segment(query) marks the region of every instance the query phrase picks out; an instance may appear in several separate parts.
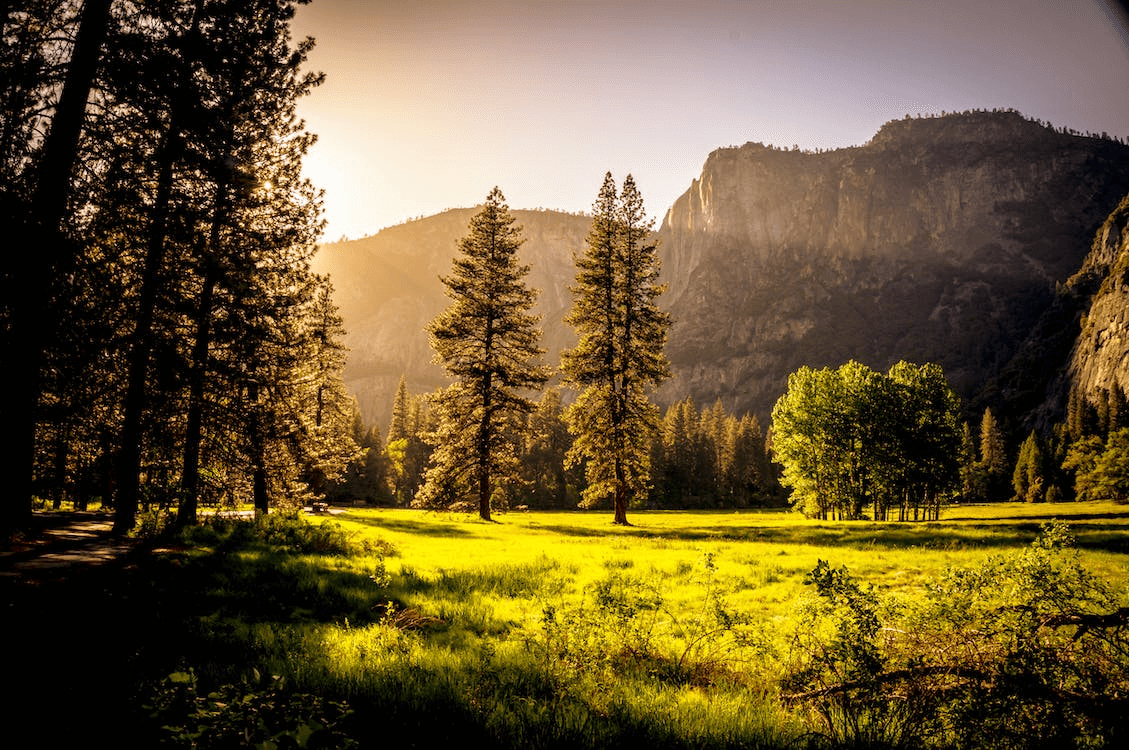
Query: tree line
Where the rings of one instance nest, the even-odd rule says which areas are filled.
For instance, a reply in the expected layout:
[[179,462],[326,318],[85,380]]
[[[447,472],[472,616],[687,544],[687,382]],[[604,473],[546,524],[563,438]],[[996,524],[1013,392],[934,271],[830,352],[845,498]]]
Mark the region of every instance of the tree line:
[[[577,333],[577,346],[562,353],[559,373],[572,398],[566,403],[558,386],[534,400],[554,372],[541,361],[539,318],[531,313],[537,292],[524,284],[529,269],[516,261],[523,239],[498,187],[492,190],[462,239],[450,275],[442,279],[452,303],[427,326],[433,350],[453,382],[421,402],[410,403],[402,380],[397,393],[387,443],[382,450],[376,435],[367,440],[367,470],[355,470],[342,484],[342,493],[355,488],[417,507],[444,508],[472,506],[488,521],[493,509],[514,504],[612,506],[615,523],[626,524],[628,507],[667,498],[743,506],[760,499],[766,464],[761,428],[749,416],[739,420],[717,408],[699,415],[689,400],[671,407],[664,419],[649,393],[670,375],[663,351],[671,318],[656,303],[663,290],[652,230],[639,190],[629,174],[619,189],[610,173],[606,174],[594,205],[584,253],[576,259],[574,305],[566,320]],[[368,431],[358,422],[356,439],[363,444]]]
[[1090,395],[1072,389],[1065,421],[1050,426],[1045,432],[1030,431],[1013,452],[1009,448],[1008,431],[990,407],[985,408],[976,431],[961,415],[961,405],[937,365],[898,362],[885,376],[853,360],[836,369],[803,367],[789,377],[787,390],[773,408],[769,452],[781,468],[780,484],[789,489],[793,506],[810,517],[825,519],[860,519],[937,520],[942,508],[952,502],[1063,502],[1094,500],[1129,501],[1129,406],[1118,383]]
[[[639,506],[656,509],[776,507],[785,503],[758,418],[747,413],[737,418],[718,401],[701,409],[688,397],[667,407],[658,428],[648,436],[652,482],[645,496],[636,498]],[[360,503],[385,506],[410,506],[421,486],[433,450],[438,425],[429,393],[411,394],[402,378],[394,399],[394,408],[386,437],[377,426],[367,426],[357,411],[352,434],[362,453],[341,476],[328,484],[328,500],[342,504]],[[583,469],[566,463],[572,440],[565,417],[565,395],[560,387],[545,388],[532,411],[516,424],[512,435],[519,470],[500,484],[492,496],[493,510],[577,508],[586,483]],[[462,500],[445,507],[476,511],[478,506]]]
[[309,263],[322,227],[321,193],[300,176],[302,158],[314,139],[295,114],[295,103],[323,80],[302,70],[314,42],[291,40],[289,27],[297,2],[277,0],[183,0],[166,4],[126,0],[15,0],[0,13],[0,217],[11,244],[1,277],[0,350],[10,389],[0,408],[7,435],[0,470],[9,486],[0,505],[0,532],[11,535],[30,520],[33,497],[83,506],[95,496],[114,507],[116,531],[127,532],[145,508],[175,508],[180,523],[195,523],[198,504],[225,497],[253,502],[258,511],[317,492],[358,452],[348,428],[352,410],[339,378],[344,359],[341,325],[328,279],[312,274]]

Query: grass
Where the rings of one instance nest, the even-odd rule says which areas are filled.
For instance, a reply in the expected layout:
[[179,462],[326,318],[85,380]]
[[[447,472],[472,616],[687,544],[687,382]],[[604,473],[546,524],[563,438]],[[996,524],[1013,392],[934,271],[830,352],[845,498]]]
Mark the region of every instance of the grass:
[[[32,602],[14,602],[15,611],[39,616],[26,635],[37,640],[66,640],[75,607],[101,613],[85,630],[100,643],[99,656],[54,664],[56,672],[87,686],[93,670],[124,653],[123,667],[103,697],[155,708],[158,718],[110,709],[138,730],[137,740],[212,747],[193,733],[205,716],[211,734],[286,745],[294,737],[326,736],[330,745],[373,744],[390,733],[408,735],[417,747],[479,742],[498,747],[803,747],[809,729],[776,698],[798,611],[812,599],[803,578],[823,559],[887,593],[911,600],[950,566],[975,566],[994,554],[1028,546],[1047,519],[1060,518],[1071,524],[1085,566],[1124,591],[1129,585],[1129,507],[1094,503],[1050,506],[1002,505],[954,507],[937,523],[814,522],[783,511],[701,512],[633,512],[631,528],[613,526],[608,512],[503,513],[492,524],[467,516],[403,510],[361,509],[296,525],[272,522],[253,532],[234,522],[212,525],[95,585],[78,581]],[[277,706],[308,706],[300,717]]]

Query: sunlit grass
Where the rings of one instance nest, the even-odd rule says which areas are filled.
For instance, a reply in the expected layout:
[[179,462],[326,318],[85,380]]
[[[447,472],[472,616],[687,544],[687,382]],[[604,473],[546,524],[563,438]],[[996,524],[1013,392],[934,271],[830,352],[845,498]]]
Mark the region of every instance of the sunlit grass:
[[367,738],[391,725],[411,727],[420,745],[472,739],[507,747],[580,746],[785,747],[805,731],[775,697],[798,607],[812,596],[803,579],[822,560],[847,568],[859,579],[895,596],[914,598],[947,567],[977,565],[990,555],[1026,547],[1051,517],[1070,521],[1086,565],[1120,587],[1127,582],[1129,508],[1111,504],[1050,506],[998,505],[953,508],[942,521],[918,524],[810,521],[789,512],[635,512],[630,527],[615,527],[605,512],[538,512],[501,514],[491,523],[469,516],[386,509],[360,509],[312,520],[314,527],[262,524],[253,535],[237,530],[199,530],[190,547],[166,559],[167,586],[183,595],[196,673],[213,683],[235,682],[249,670],[282,676],[296,689],[351,703],[353,735]]

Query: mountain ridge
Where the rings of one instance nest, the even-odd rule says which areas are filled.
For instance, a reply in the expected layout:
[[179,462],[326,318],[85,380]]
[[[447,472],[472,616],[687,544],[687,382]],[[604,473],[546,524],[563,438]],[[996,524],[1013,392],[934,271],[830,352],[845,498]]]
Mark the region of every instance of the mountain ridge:
[[[800,365],[834,366],[853,358],[881,370],[899,359],[939,362],[972,409],[1028,386],[1001,380],[1016,376],[1017,358],[1056,299],[1056,290],[1081,268],[1097,229],[1129,189],[1129,147],[1117,141],[1063,132],[1006,110],[890,121],[865,145],[820,152],[786,150],[753,143],[713,150],[688,190],[667,210],[656,234],[667,292],[659,301],[674,317],[668,350],[676,376],[655,395],[662,405],[690,395],[700,404],[720,399],[729,410],[766,417],[790,373]],[[398,379],[404,374],[413,393],[429,392],[447,381],[432,359],[423,326],[446,305],[441,283],[475,209],[465,207],[391,227],[367,238],[322,246],[315,268],[333,278],[351,351],[345,377],[367,420],[385,424]],[[565,212],[513,210],[526,230],[521,262],[531,264],[530,286],[543,290],[536,311],[542,315],[549,365],[574,338],[562,320],[571,304],[572,256],[583,251],[589,217]]]

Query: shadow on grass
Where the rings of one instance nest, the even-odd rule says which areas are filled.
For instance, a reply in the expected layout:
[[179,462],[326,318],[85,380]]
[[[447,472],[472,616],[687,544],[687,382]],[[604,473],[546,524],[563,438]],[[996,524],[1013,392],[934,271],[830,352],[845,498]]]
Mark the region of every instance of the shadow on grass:
[[254,550],[235,553],[171,558],[156,562],[165,568],[159,577],[162,587],[173,593],[169,607],[183,611],[186,617],[204,615],[210,621],[234,619],[250,623],[319,623],[340,622],[347,618],[350,622],[363,623],[378,620],[382,610],[377,606],[387,599],[384,572],[336,566],[331,563],[332,557],[299,556],[286,552]]
[[[566,536],[592,538],[606,536],[610,533],[638,538],[689,542],[710,541],[750,542],[809,547],[838,546],[890,550],[918,549],[1013,548],[1030,544],[1039,535],[1044,519],[1026,517],[1009,523],[979,519],[953,524],[947,521],[926,523],[845,523],[836,526],[800,524],[738,527],[681,526],[677,528],[652,528],[636,526],[614,530],[557,524],[537,527],[542,530]],[[1080,548],[1118,553],[1129,553],[1129,517],[1105,514],[1111,518],[1125,518],[1125,523],[1078,522],[1073,518],[1066,519]]]
[[376,518],[354,515],[349,515],[348,519],[350,523],[405,533],[418,534],[435,537],[456,537],[469,538],[480,536],[471,529],[466,528],[465,525],[454,522],[442,522],[435,519],[415,520],[407,518],[390,518],[386,516]]

